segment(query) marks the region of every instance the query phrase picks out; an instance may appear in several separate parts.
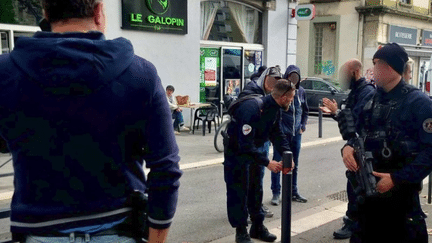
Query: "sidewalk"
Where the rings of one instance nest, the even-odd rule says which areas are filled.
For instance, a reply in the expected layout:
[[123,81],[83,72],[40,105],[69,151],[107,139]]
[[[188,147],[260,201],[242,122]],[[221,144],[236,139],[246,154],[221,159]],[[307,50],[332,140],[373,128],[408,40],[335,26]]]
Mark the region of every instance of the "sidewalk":
[[[195,134],[187,132],[181,132],[181,134],[176,136],[177,142],[180,149],[180,155],[181,159],[180,163],[182,167],[191,168],[188,166],[195,167],[190,165],[186,166],[188,164],[193,163],[197,166],[206,162],[210,164],[214,163],[223,162],[223,153],[218,153],[214,147],[214,140],[215,130],[214,132],[214,125],[210,134],[207,129],[205,137],[202,134],[202,128],[195,130]],[[322,131],[322,138],[318,138],[318,117],[314,116],[310,116],[308,122],[307,128],[302,137],[302,147],[312,146],[329,142],[342,141],[337,124],[332,118],[326,117],[323,118]]]

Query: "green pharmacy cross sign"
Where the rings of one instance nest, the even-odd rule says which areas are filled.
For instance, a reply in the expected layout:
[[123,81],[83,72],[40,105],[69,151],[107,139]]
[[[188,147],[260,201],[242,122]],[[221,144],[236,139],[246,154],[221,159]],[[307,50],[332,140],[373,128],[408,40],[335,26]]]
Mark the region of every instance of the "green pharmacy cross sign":
[[187,0],[122,0],[122,28],[125,29],[147,31],[178,34],[187,34]]

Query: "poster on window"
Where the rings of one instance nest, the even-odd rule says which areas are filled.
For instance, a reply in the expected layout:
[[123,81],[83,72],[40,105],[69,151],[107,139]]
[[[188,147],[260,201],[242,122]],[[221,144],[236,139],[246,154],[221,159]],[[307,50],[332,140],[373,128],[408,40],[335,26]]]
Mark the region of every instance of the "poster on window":
[[217,72],[217,58],[213,57],[206,57],[205,59],[205,63],[204,78],[206,86],[216,86],[217,84],[217,76],[216,78]]
[[235,97],[239,97],[238,96],[240,92],[240,79],[225,79],[225,85],[226,91],[225,89],[225,94],[228,94]]

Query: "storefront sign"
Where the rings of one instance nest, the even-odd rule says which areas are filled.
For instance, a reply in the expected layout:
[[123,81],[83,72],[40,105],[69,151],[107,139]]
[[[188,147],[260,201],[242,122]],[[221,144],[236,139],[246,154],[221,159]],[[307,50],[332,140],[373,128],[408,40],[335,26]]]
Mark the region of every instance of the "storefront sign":
[[395,42],[401,44],[417,45],[417,29],[402,27],[390,25],[389,38],[389,42]]
[[157,32],[166,33],[183,34],[187,34],[187,0],[122,0],[122,28],[126,29]]
[[432,31],[423,30],[422,41],[422,45],[427,46],[432,46]]
[[206,102],[205,86],[216,86],[218,82],[219,77],[218,76],[218,70],[220,67],[220,48],[200,48],[200,102]]
[[315,5],[311,4],[306,4],[304,5],[297,5],[295,11],[295,18],[298,20],[312,20],[315,16],[316,11],[315,10]]

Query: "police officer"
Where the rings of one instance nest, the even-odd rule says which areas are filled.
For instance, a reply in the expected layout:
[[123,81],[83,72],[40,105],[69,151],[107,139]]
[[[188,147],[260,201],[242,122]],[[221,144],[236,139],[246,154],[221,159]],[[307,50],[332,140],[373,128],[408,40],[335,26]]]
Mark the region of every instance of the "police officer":
[[[362,110],[365,105],[372,97],[376,87],[372,84],[367,82],[364,77],[361,76],[362,72],[362,63],[357,59],[350,59],[341,67],[340,76],[342,81],[342,85],[348,84],[351,91],[348,96],[345,103],[344,108],[348,108],[352,110],[352,114],[357,128],[358,126],[358,119]],[[333,236],[337,239],[343,239],[350,238],[353,230],[358,220],[357,213],[358,215],[357,209],[356,196],[352,188],[350,181],[348,181],[347,184],[348,206],[346,214],[343,218],[343,225],[339,230],[334,231]],[[323,107],[319,107],[326,113],[330,113],[335,120],[340,120],[339,116],[340,112],[337,102],[333,99],[332,101],[324,97],[323,102]]]
[[[281,108],[287,111],[294,96],[295,87],[289,82],[281,79],[274,87],[270,95],[259,98],[255,98],[247,99],[237,105],[239,106],[232,113],[232,121],[228,126],[227,132],[229,136],[229,140],[224,153],[224,176],[227,188],[227,200],[228,216],[230,224],[236,229],[236,243],[248,243],[252,242],[250,237],[259,239],[268,242],[272,242],[276,240],[276,236],[270,233],[263,224],[264,218],[264,213],[261,206],[263,194],[262,185],[262,171],[260,167],[264,166],[273,172],[277,172],[281,171],[282,167],[281,163],[274,161],[270,161],[266,155],[258,150],[269,138],[281,152],[289,150],[289,145],[287,140],[280,130],[280,114]],[[252,224],[250,231],[250,236],[247,232],[247,225],[248,212],[251,216]]]
[[[359,203],[359,226],[351,238],[351,242],[428,242],[425,220],[425,216],[421,209],[418,192],[419,185],[422,181],[432,170],[432,102],[429,97],[417,89],[405,83],[401,76],[408,58],[407,54],[404,49],[395,43],[391,43],[378,50],[373,57],[374,69],[374,76],[378,89],[373,98],[366,105],[360,116],[360,133],[364,138],[366,151],[372,152],[374,159],[374,174],[377,179],[377,196],[366,197],[363,203]],[[344,163],[348,170],[357,172],[358,166],[354,158],[354,151],[351,139],[342,149]]]

